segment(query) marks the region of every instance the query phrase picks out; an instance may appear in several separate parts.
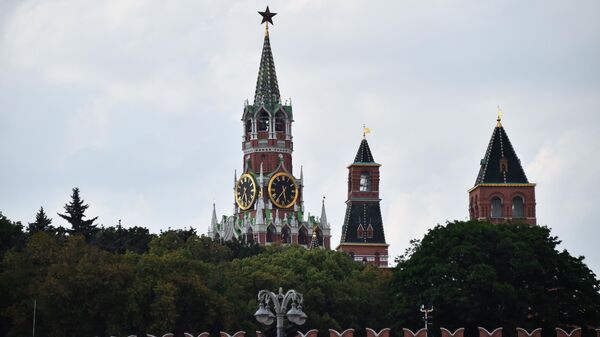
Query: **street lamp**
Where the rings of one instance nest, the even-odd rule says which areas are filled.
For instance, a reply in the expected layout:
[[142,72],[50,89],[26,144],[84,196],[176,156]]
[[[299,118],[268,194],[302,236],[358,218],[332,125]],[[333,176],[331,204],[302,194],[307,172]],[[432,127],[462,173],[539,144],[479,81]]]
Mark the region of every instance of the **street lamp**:
[[[258,322],[267,325],[271,325],[276,319],[277,337],[284,337],[285,333],[283,321],[285,315],[288,319],[288,320],[296,325],[300,325],[304,324],[308,316],[302,311],[301,305],[303,301],[303,295],[293,290],[289,290],[284,295],[281,287],[278,294],[266,290],[262,290],[258,293],[259,309],[256,311],[255,316]],[[275,315],[270,309],[268,304],[272,302],[275,311]],[[288,305],[290,305],[290,309],[286,312]]]

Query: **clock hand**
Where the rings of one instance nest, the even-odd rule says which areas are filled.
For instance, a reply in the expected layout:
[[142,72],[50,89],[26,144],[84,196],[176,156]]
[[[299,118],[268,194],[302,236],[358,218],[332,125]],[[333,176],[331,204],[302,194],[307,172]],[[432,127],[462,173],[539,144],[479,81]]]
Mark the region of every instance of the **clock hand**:
[[280,195],[281,196],[283,196],[285,202],[286,199],[286,195],[285,194],[286,190],[286,186],[284,186],[282,187],[282,191]]

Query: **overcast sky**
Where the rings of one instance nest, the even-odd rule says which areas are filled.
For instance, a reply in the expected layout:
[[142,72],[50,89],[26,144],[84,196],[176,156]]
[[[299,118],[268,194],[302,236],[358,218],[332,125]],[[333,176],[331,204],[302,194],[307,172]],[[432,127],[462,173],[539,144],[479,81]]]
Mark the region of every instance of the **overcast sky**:
[[[318,215],[323,195],[332,227],[332,246],[338,245],[345,207],[347,170],[360,143],[363,122],[372,130],[369,141],[375,160],[381,164],[381,191],[384,226],[392,257],[402,254],[410,239],[422,237],[435,224],[468,217],[468,189],[472,187],[495,123],[497,104],[504,110],[503,123],[531,182],[536,182],[538,224],[549,226],[573,255],[583,255],[595,274],[600,274],[599,224],[600,184],[600,1],[489,1],[485,0],[425,1],[316,1],[269,2],[276,15],[270,38],[282,97],[294,99],[294,173],[304,166],[306,210]],[[58,226],[67,224],[56,215],[69,200],[72,187],[78,186],[90,207],[87,213],[106,225],[147,226],[155,233],[163,229],[193,226],[204,234],[210,221],[213,199],[219,215],[232,213],[234,169],[242,169],[241,118],[244,99],[253,99],[263,37],[258,13],[267,3],[260,1],[179,0],[175,1],[0,0],[0,211],[14,221],[32,222],[38,208],[43,205]]]

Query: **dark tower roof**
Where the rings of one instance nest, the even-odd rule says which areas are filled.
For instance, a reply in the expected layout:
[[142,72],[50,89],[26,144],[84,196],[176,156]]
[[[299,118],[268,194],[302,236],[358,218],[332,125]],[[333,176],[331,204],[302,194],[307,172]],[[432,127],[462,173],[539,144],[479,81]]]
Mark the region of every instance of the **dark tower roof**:
[[[379,201],[379,200],[375,201],[366,202],[356,201],[347,201],[347,206],[342,232],[341,243],[355,243],[386,244]],[[361,225],[364,231],[362,237],[358,237],[358,229]],[[368,237],[367,232],[369,225],[372,229],[372,237]]]
[[354,163],[375,163],[370,149],[367,141],[364,137],[360,145],[354,161]]
[[497,123],[486,151],[485,156],[481,161],[481,165],[479,173],[476,180],[475,185],[491,183],[529,183],[520,161],[515,152],[506,132],[501,123],[499,116]]
[[269,106],[274,105],[274,103],[279,103],[280,99],[280,92],[278,86],[277,78],[271,48],[268,30],[265,35],[257,82],[255,93],[254,104],[256,106],[264,105]]

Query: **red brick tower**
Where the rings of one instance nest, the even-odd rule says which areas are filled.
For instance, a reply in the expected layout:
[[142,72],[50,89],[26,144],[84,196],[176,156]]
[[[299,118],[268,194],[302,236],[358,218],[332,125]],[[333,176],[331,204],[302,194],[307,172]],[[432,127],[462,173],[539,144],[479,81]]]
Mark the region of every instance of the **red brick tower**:
[[501,112],[499,111],[497,122],[495,127],[484,158],[481,160],[479,173],[474,187],[469,190],[469,209],[470,219],[487,220],[495,223],[520,222],[535,225],[536,219],[535,184],[529,182],[513,147],[501,122]]
[[355,261],[361,261],[384,267],[388,267],[388,244],[386,244],[380,208],[379,187],[380,176],[379,169],[381,165],[375,162],[366,138],[363,138],[354,161],[348,168],[348,194],[347,207],[342,232],[341,241],[336,250],[344,252],[352,256]]
[[318,218],[313,216],[305,217],[303,201],[303,175],[301,169],[299,178],[294,175],[292,161],[293,144],[292,129],[293,117],[291,101],[282,102],[271,48],[268,25],[276,13],[270,13],[268,6],[265,12],[260,12],[266,27],[253,104],[246,101],[242,115],[243,131],[242,137],[243,165],[242,175],[234,177],[234,215],[223,218],[220,223],[214,215],[208,235],[225,240],[237,239],[256,242],[265,245],[277,242],[287,244],[297,244],[309,247],[314,233],[317,246],[330,248],[330,227],[325,217]]

